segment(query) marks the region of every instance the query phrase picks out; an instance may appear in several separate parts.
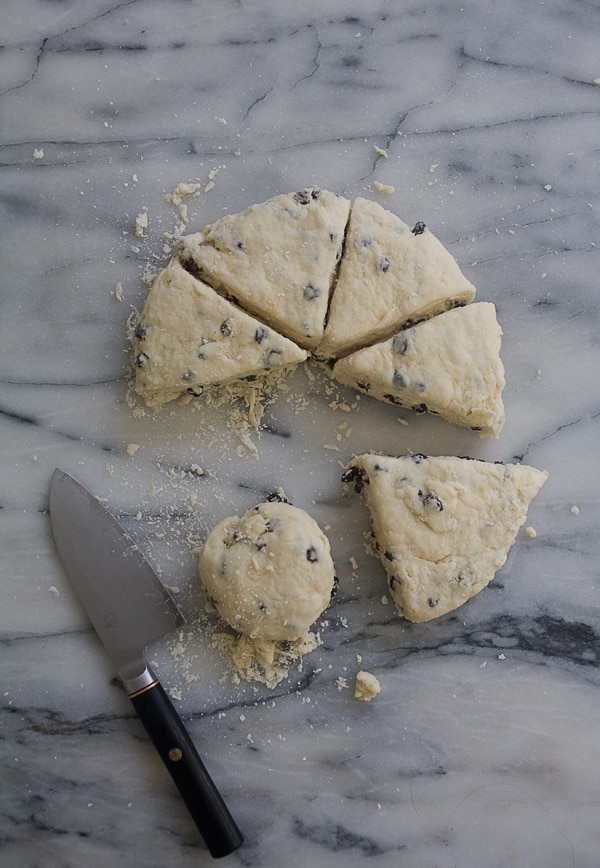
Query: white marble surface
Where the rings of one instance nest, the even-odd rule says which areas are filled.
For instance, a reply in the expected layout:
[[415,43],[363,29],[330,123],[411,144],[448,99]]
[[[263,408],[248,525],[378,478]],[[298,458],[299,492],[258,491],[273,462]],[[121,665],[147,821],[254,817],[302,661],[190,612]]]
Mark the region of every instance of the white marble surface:
[[[153,659],[246,835],[246,845],[223,864],[254,866],[407,866],[417,868],[597,865],[600,858],[599,497],[599,269],[598,254],[599,6],[590,0],[413,2],[210,0],[7,1],[0,8],[1,321],[0,328],[2,775],[0,834],[3,864],[25,868],[196,866],[211,862],[71,591],[53,548],[47,514],[49,478],[62,465],[108,501],[177,592],[188,621],[179,655],[175,636],[151,649]],[[364,399],[352,416],[329,406],[344,390],[329,394],[298,370],[289,393],[269,409],[255,455],[242,454],[225,412],[175,406],[163,414],[136,416],[126,398],[126,317],[146,297],[143,270],[163,262],[163,233],[173,230],[178,216],[164,198],[178,182],[210,182],[215,186],[190,201],[190,230],[275,194],[314,184],[349,196],[372,195],[409,222],[423,219],[450,248],[484,300],[494,300],[504,331],[507,424],[498,442]],[[340,486],[340,464],[366,449],[458,454],[528,462],[551,473],[528,518],[538,538],[521,535],[492,585],[455,614],[421,626],[404,623],[383,603],[384,571],[362,548],[368,517],[360,500]],[[215,520],[248,507],[277,485],[328,528],[341,582],[319,650],[275,690],[231,683],[225,660],[212,648],[192,551]],[[384,690],[372,704],[358,703],[334,681],[361,668],[375,672]],[[134,217],[148,209],[147,238],[133,238]],[[195,462],[206,470],[204,477],[179,476]],[[396,187],[387,197],[372,189],[376,180]]]

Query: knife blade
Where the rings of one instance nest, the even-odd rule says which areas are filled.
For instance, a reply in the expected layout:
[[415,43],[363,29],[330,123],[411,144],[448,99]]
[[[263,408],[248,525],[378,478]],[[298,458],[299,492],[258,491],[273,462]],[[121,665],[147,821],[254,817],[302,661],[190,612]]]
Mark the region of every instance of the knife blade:
[[93,494],[66,472],[57,468],[52,476],[49,499],[51,528],[56,546],[67,575],[125,687],[138,715],[181,795],[212,856],[220,859],[242,846],[243,837],[197,752],[180,718],[158,679],[146,662],[145,647],[184,623],[183,615],[140,550],[116,519]]

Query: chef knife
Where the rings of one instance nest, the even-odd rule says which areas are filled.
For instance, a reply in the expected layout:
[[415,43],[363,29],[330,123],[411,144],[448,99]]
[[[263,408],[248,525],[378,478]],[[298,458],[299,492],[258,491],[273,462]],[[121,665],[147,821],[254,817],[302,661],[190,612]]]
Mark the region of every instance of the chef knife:
[[100,501],[70,475],[58,468],[54,471],[50,488],[50,520],[55,543],[66,572],[126,689],[136,711],[180,793],[212,856],[218,858],[228,855],[242,845],[243,838],[165,691],[145,660],[145,647],[185,622],[182,614],[152,568],[128,534]]

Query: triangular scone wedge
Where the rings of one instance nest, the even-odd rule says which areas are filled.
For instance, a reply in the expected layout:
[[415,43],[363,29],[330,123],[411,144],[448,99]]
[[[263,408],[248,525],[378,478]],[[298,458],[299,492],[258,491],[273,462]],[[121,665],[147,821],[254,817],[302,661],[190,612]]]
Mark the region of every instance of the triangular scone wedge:
[[474,298],[475,288],[463,275],[453,257],[423,223],[417,223],[412,229],[395,215],[374,202],[357,197],[352,206],[344,253],[323,339],[316,353],[322,358],[339,357],[367,345],[386,339],[408,322],[421,320],[456,306],[468,303]]
[[179,256],[184,265],[220,292],[232,297],[243,307],[301,346],[308,348],[316,347],[322,337],[332,282],[341,256],[350,201],[328,191],[308,188],[299,192],[286,194],[252,206],[242,213],[226,216],[205,228],[202,232],[184,237],[179,248]]
[[199,395],[205,387],[295,366],[307,357],[307,352],[244,312],[186,271],[177,260],[173,260],[154,280],[134,334],[135,390],[149,406],[158,406],[185,394]]
[[528,466],[486,462],[454,457],[428,457],[417,455],[394,458],[366,454],[355,458],[344,475],[344,481],[354,481],[356,490],[362,491],[371,514],[375,544],[386,571],[389,589],[399,614],[413,622],[428,621],[457,608],[485,587],[504,563],[520,527],[525,521],[529,505],[547,478],[547,473]]
[[399,332],[391,339],[358,351],[338,361],[333,367],[332,374],[338,381],[356,388],[375,398],[422,412],[428,411],[439,415],[452,423],[479,431],[482,436],[498,436],[505,421],[502,392],[505,384],[504,369],[500,356],[501,330],[496,318],[495,306],[489,302],[480,302],[443,313],[413,327]]

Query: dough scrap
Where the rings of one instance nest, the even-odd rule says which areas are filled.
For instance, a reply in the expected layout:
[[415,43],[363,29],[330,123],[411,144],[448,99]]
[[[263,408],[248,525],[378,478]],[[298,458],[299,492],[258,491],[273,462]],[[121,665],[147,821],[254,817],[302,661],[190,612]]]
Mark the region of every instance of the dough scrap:
[[429,621],[457,608],[485,587],[505,561],[519,529],[526,520],[528,507],[547,478],[547,473],[525,465],[494,463],[455,457],[404,456],[395,458],[365,453],[354,459],[343,477],[345,481],[354,481],[356,489],[362,491],[371,515],[375,545],[387,574],[388,587],[399,614],[413,622]]
[[147,298],[133,337],[135,365],[135,390],[149,406],[158,406],[183,395],[199,395],[205,386],[222,384],[252,376],[265,375],[275,371],[285,372],[307,358],[307,353],[288,339],[269,328],[217,294],[214,290],[191,275],[174,258],[156,278]]
[[456,306],[469,303],[475,297],[475,288],[463,275],[453,257],[423,223],[417,223],[412,229],[394,214],[372,201],[358,198],[352,204],[344,253],[323,339],[316,352],[322,358],[340,357],[367,345],[384,340],[407,323],[428,318]]
[[502,396],[505,383],[504,370],[500,357],[501,329],[498,324],[494,305],[489,302],[480,302],[443,313],[413,327],[399,332],[387,341],[360,350],[336,362],[332,371],[333,377],[344,384],[357,388],[374,398],[422,412],[427,411],[438,414],[451,423],[480,431],[481,436],[497,437],[502,429],[505,417]]
[[307,654],[315,650],[321,643],[320,635],[308,630],[302,637],[293,641],[280,641],[253,639],[245,634],[233,634],[219,633],[215,638],[226,648],[239,675],[248,681],[257,681],[273,688],[289,675],[291,668]]
[[356,700],[368,702],[370,701],[381,692],[381,685],[378,679],[371,673],[362,670],[357,673],[355,680],[355,687],[354,696]]
[[220,615],[232,628],[254,640],[279,642],[299,640],[328,606],[334,589],[335,573],[328,539],[308,513],[286,502],[270,501],[255,506],[242,515],[225,518],[208,533],[199,554],[199,572],[201,580]]
[[330,192],[310,187],[298,192],[280,195],[262,203],[253,205],[241,213],[223,217],[200,232],[183,238],[177,254],[186,267],[223,293],[234,298],[243,307],[301,346],[308,349],[316,346],[322,337],[332,284],[337,264],[341,256],[350,204],[349,200]]

